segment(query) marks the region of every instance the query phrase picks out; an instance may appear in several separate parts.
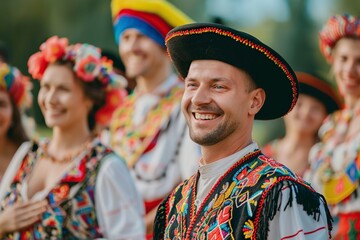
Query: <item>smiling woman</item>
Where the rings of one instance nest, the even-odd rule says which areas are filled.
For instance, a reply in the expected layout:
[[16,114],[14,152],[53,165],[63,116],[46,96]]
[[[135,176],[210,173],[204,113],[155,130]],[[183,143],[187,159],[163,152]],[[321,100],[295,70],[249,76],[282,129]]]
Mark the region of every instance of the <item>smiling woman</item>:
[[263,147],[263,151],[266,155],[270,156],[288,167],[302,178],[309,167],[308,160],[309,152],[312,146],[318,142],[318,131],[322,123],[328,114],[330,114],[339,109],[341,105],[341,101],[335,91],[330,84],[316,76],[315,75],[303,72],[296,72],[296,75],[299,81],[300,87],[300,94],[296,105],[292,111],[283,118],[285,126],[285,133],[284,137],[272,141]]
[[104,238],[114,239],[120,236],[129,239],[142,239],[145,230],[142,219],[143,211],[143,206],[132,182],[127,167],[120,157],[102,144],[94,131],[108,111],[104,111],[107,106],[106,96],[114,91],[116,87],[121,87],[120,79],[113,71],[111,62],[101,56],[100,50],[94,46],[87,44],[68,45],[68,39],[55,36],[50,38],[40,46],[40,51],[31,56],[28,63],[30,72],[33,77],[40,80],[40,89],[38,97],[38,101],[46,123],[53,131],[52,137],[39,142],[34,142],[26,157],[20,160],[19,168],[15,170],[15,175],[2,202],[5,210],[22,202],[27,203],[37,200],[48,204],[41,207],[40,215],[25,229],[8,228],[3,232],[7,239],[25,238],[30,239],[65,239],[69,238],[86,239]]
[[[23,76],[18,69],[9,65],[4,63],[0,63],[0,178],[1,182],[0,189],[0,199],[6,190],[11,179],[10,174],[4,174],[7,169],[11,169],[15,160],[20,157],[23,157],[28,149],[30,144],[26,142],[27,138],[21,118],[22,110],[24,110],[31,96],[30,91],[29,79]],[[0,236],[7,231],[14,230],[18,228],[22,228],[34,223],[38,218],[39,214],[41,214],[46,203],[39,201],[33,201],[35,202],[25,204],[21,203],[12,206],[0,212]],[[27,213],[26,218],[19,217],[18,211],[22,208],[21,213]]]
[[18,69],[9,65],[4,63],[0,63],[0,163],[0,179],[1,179],[12,157],[20,145],[28,139],[21,119],[22,112],[26,107],[30,97],[30,83],[28,78],[23,76]]
[[326,59],[330,64],[339,90],[344,100],[344,108],[334,113],[324,122],[319,131],[321,142],[316,145],[312,148],[310,157],[312,174],[311,179],[313,186],[323,193],[326,199],[331,207],[333,216],[339,219],[339,225],[336,233],[334,239],[360,239],[360,194],[359,178],[360,164],[360,120],[360,18],[347,14],[331,16],[320,32],[320,49]]

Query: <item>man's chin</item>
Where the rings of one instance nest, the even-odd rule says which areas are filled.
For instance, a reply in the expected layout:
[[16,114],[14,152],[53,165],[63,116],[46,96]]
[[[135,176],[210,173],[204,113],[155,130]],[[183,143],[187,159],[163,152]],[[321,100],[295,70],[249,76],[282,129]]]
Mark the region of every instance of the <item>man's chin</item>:
[[190,135],[190,137],[192,140],[194,142],[202,146],[211,146],[217,143],[218,141],[219,140],[212,138],[207,137],[209,136],[196,136]]

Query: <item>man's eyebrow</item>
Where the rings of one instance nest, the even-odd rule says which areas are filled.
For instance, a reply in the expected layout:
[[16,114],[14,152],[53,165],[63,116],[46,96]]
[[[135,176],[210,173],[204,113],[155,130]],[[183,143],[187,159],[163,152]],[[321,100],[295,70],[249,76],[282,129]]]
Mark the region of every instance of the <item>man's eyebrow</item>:
[[229,79],[222,77],[216,77],[209,80],[213,82],[227,81],[229,80]]
[[[216,77],[208,79],[209,81],[214,82],[226,81],[230,80],[228,78],[220,77]],[[187,77],[183,80],[186,81],[195,81],[198,79],[191,77]]]

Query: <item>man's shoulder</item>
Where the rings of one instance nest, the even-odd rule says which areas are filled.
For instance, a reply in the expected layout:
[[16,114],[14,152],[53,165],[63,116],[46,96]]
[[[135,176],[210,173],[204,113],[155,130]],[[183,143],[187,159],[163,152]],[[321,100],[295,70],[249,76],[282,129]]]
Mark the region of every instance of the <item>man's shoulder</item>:
[[259,163],[259,167],[263,168],[265,172],[267,172],[266,176],[281,176],[288,177],[292,178],[296,180],[302,181],[302,179],[289,168],[283,164],[277,161],[273,158],[263,154],[262,154],[258,156],[258,161],[261,161],[261,166]]
[[237,170],[233,172],[233,176],[229,176],[233,179],[237,179],[237,183],[242,185],[244,187],[243,181],[246,180],[246,185],[250,186],[254,186],[256,185],[265,190],[273,187],[277,184],[287,184],[291,183],[303,185],[310,190],[314,191],[310,185],[299,176],[293,172],[286,166],[278,162],[274,158],[264,155],[265,154],[260,154],[246,163],[241,165],[237,166]]

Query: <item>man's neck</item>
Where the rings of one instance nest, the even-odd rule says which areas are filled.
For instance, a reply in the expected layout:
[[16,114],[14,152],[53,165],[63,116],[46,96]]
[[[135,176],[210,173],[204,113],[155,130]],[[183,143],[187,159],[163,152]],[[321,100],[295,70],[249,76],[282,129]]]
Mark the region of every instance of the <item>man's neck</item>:
[[246,147],[253,142],[250,138],[249,140],[241,142],[242,143],[236,142],[231,142],[225,143],[225,142],[210,146],[203,146],[201,147],[202,155],[202,160],[201,160],[203,164],[207,164],[220,160],[233,154],[241,150]]
[[137,83],[136,90],[139,94],[152,93],[160,86],[171,76],[172,72],[171,68],[166,68],[155,72],[154,74],[147,76],[139,76],[136,80]]

